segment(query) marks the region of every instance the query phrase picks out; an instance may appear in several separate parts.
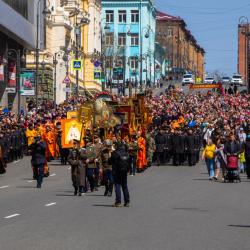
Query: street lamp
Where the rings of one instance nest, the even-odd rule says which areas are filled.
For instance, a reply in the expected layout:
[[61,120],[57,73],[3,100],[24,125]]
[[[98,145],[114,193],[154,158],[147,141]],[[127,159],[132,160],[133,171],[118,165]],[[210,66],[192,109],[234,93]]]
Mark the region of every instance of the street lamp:
[[[40,14],[39,9],[41,2],[41,0],[38,0],[37,5],[36,22],[36,48],[35,52],[36,64],[36,73],[35,84],[35,88],[36,106],[36,112],[38,109],[38,83],[39,65],[39,53],[40,49],[39,42],[39,24]],[[43,12],[42,10],[42,14],[46,17],[51,14],[51,11],[47,8],[46,4],[46,0],[45,1],[45,6]]]

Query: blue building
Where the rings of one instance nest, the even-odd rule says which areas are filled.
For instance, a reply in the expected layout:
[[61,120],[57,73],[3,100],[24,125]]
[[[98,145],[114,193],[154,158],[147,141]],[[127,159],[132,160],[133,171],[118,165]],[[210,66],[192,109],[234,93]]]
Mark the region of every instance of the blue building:
[[105,63],[104,67],[106,68],[106,79],[114,82],[112,83],[122,83],[127,80],[144,84],[151,82],[151,83],[155,82],[155,65],[154,61],[155,53],[155,39],[156,17],[156,11],[152,0],[125,0],[102,0],[102,24],[103,52],[105,56]]

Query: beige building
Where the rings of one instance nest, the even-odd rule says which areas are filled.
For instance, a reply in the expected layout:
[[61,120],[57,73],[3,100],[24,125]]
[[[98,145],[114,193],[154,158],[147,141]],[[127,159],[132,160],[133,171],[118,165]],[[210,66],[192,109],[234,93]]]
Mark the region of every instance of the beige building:
[[[69,96],[76,94],[76,71],[72,69],[72,62],[76,57],[77,44],[79,58],[83,63],[83,68],[78,73],[79,94],[82,95],[86,93],[83,89],[94,91],[99,91],[101,87],[100,81],[94,79],[94,66],[93,62],[99,58],[99,54],[101,50],[101,29],[100,25],[101,11],[100,1],[94,0],[51,0],[48,7],[51,11],[51,15],[47,19],[44,48],[40,48],[39,65],[39,85],[38,89],[39,99],[54,99],[56,96],[56,102],[61,103]],[[35,68],[34,53],[28,56],[27,65],[28,68]],[[69,75],[72,84],[67,85],[64,81],[66,75]],[[76,40],[78,36],[78,43]]]

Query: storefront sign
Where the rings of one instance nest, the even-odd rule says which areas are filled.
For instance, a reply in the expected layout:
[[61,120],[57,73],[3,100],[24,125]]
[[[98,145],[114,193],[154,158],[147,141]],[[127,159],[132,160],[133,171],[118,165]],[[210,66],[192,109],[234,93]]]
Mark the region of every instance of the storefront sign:
[[33,71],[23,71],[20,76],[20,94],[23,96],[34,96],[35,94],[35,72]]
[[2,64],[0,64],[0,81],[4,81],[4,65]]

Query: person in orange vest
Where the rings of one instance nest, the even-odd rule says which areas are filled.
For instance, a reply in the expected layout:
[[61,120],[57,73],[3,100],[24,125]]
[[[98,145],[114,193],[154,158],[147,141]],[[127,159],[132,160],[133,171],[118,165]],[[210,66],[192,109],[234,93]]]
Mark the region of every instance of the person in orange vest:
[[50,159],[54,159],[55,155],[55,151],[54,142],[55,142],[54,133],[52,132],[50,127],[48,126],[46,126],[46,130],[44,134],[44,138],[46,145],[46,158],[48,162],[52,160]]
[[137,141],[138,145],[137,162],[137,171],[140,172],[144,171],[147,164],[146,155],[146,141],[144,137],[143,137],[141,132],[139,130],[138,135],[138,139]]

